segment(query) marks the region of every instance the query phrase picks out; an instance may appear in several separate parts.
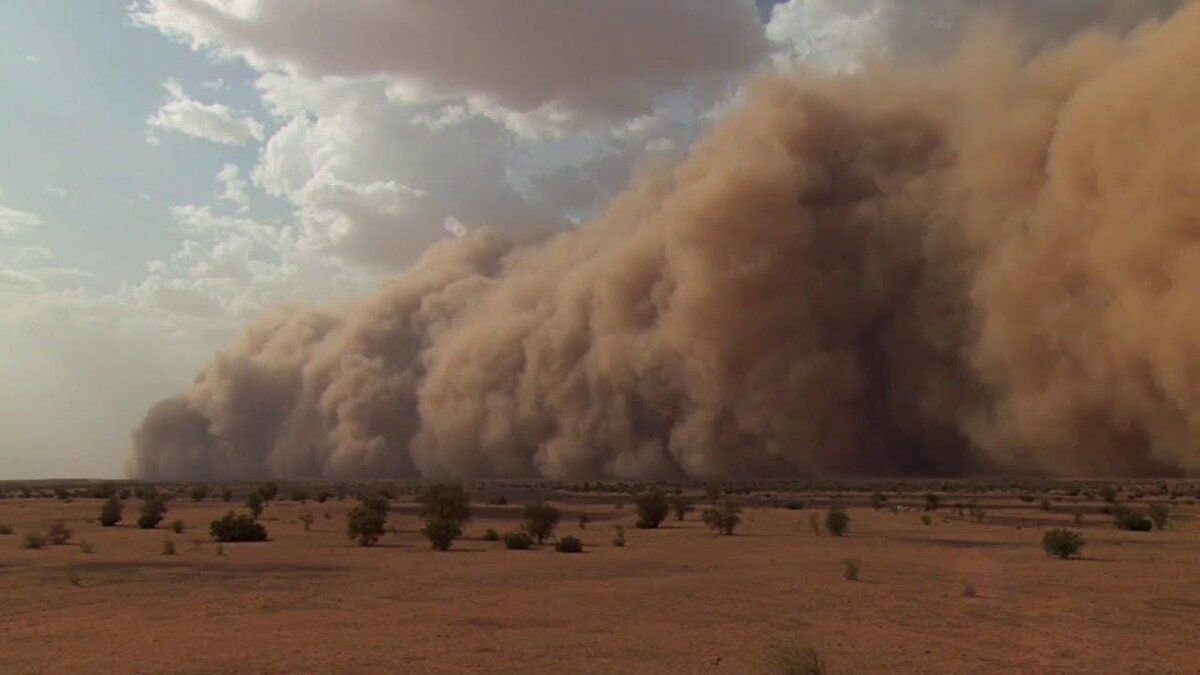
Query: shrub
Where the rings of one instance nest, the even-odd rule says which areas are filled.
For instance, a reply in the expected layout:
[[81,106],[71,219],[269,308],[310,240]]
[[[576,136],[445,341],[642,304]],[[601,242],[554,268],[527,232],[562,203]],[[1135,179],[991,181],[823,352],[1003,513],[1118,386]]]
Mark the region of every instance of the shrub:
[[843,562],[843,572],[845,580],[854,581],[858,580],[859,574],[861,567],[861,561],[854,559],[845,559]]
[[423,487],[414,501],[421,505],[420,516],[427,520],[434,521],[447,521],[456,523],[460,525],[471,518],[470,497],[462,485],[456,484],[431,484]]
[[1045,511],[1051,511],[1051,502],[1049,499],[1043,498],[1040,503],[1041,509]]
[[1166,504],[1156,503],[1149,506],[1149,517],[1156,529],[1161,530],[1167,527],[1169,523],[1170,509]]
[[250,542],[267,540],[267,532],[264,526],[256,521],[252,516],[245,514],[237,514],[230,510],[225,516],[212,522],[210,526],[210,534],[217,542]]
[[107,499],[102,506],[100,515],[98,520],[102,526],[107,527],[114,526],[123,519],[122,513],[123,509],[123,504],[114,496]]
[[47,543],[47,538],[41,531],[31,531],[25,533],[22,539],[21,548],[28,549],[41,549],[45,547]]
[[611,543],[617,547],[624,547],[626,543],[625,531],[623,526],[617,525],[615,528],[615,533]]
[[977,590],[972,584],[968,583],[964,587],[962,593],[963,596],[972,598],[977,597]]
[[227,486],[222,488],[221,495],[222,501],[227,502],[231,501],[233,496],[233,489]]
[[1019,500],[1026,503],[1030,503],[1034,501],[1034,496],[1026,493],[1019,494]]
[[1078,527],[1084,523],[1084,516],[1082,512],[1075,512],[1073,519],[1073,524]]
[[155,528],[165,515],[167,510],[165,497],[150,493],[144,501],[142,507],[137,523],[138,527],[142,529],[151,529]]
[[261,515],[265,505],[266,499],[260,490],[256,490],[249,493],[246,498],[244,503],[246,507],[251,513],[253,519],[257,520]]
[[694,510],[694,499],[680,495],[675,495],[669,498],[669,505],[676,517],[678,521],[684,521],[687,514]]
[[546,502],[537,502],[524,505],[525,531],[537,540],[539,546],[543,543],[544,539],[552,535],[561,517],[559,510]]
[[658,527],[666,518],[671,511],[671,507],[665,495],[661,490],[655,489],[637,497],[635,501],[635,505],[639,516],[635,526],[644,529],[653,529]]
[[488,528],[483,536],[483,541],[499,541],[501,537],[498,531],[493,528]]
[[208,485],[200,484],[192,487],[190,492],[191,498],[195,501],[202,501],[207,498],[209,491]]
[[292,501],[297,502],[302,504],[306,502],[308,498],[308,495],[306,491],[297,489],[292,491],[291,495]]
[[225,550],[222,543],[221,545],[219,542],[215,549],[215,556],[225,556]]
[[55,522],[48,528],[47,537],[50,543],[54,545],[64,545],[69,542],[73,532],[61,522]]
[[454,540],[462,534],[461,527],[458,522],[450,520],[428,520],[421,532],[430,542],[434,550],[444,551],[450,548]]
[[163,540],[162,545],[162,555],[176,555],[176,550],[174,541],[168,537]]
[[784,503],[784,508],[788,510],[802,510],[805,506],[804,502],[796,501],[789,501]]
[[925,511],[937,511],[940,505],[940,500],[937,494],[929,493],[925,495]]
[[841,507],[835,506],[831,506],[827,512],[825,520],[825,527],[828,532],[834,536],[843,536],[848,530],[851,519],[849,515]]
[[525,550],[530,548],[533,543],[533,538],[527,533],[523,531],[512,531],[504,534],[503,539],[506,548],[512,550]]
[[1045,552],[1050,555],[1056,555],[1062,559],[1066,559],[1079,552],[1086,542],[1080,533],[1064,528],[1057,528],[1046,531],[1043,536],[1042,545]]
[[278,493],[278,485],[274,482],[270,482],[262,485],[256,490],[262,497],[266,504],[275,499]]
[[82,587],[82,580],[81,576],[73,566],[67,567],[67,578],[69,583],[73,586],[78,587]]
[[707,509],[702,513],[702,522],[710,528],[717,530],[719,534],[725,536],[732,535],[741,520],[740,514],[741,510],[739,505],[732,501],[725,501],[719,507]]
[[362,546],[370,546],[377,542],[386,530],[386,520],[389,507],[386,500],[376,497],[363,497],[360,501],[348,514],[348,523],[347,532],[350,539],[355,540]]
[[1099,489],[1099,496],[1102,500],[1111,504],[1116,502],[1118,493],[1114,487],[1110,485],[1106,485]]
[[13,532],[13,528],[11,524],[5,523],[0,523],[0,535],[11,535]]
[[79,545],[81,552],[85,554],[89,554],[94,553],[95,549],[94,545],[90,542],[86,540],[80,540]]
[[321,491],[316,498],[317,503],[325,503],[329,498],[333,497],[333,494],[327,491]]
[[1121,530],[1132,531],[1150,531],[1153,526],[1151,521],[1135,510],[1125,507],[1114,508],[1113,514],[1116,527]]
[[815,649],[805,646],[791,645],[772,647],[764,661],[767,670],[784,675],[823,675],[827,672],[825,666]]
[[181,519],[175,519],[170,526],[170,530],[178,534],[183,532],[185,528],[185,522]]
[[882,493],[877,491],[873,494],[871,498],[872,506],[875,510],[879,510],[883,507],[887,500],[887,496]]
[[919,517],[922,523],[927,526],[931,525],[933,519],[927,514],[923,514]]
[[314,520],[313,515],[307,512],[300,515],[299,519],[304,526],[305,531],[309,531]]
[[705,497],[715,506],[721,495],[722,490],[720,485],[715,483],[710,483],[705,486]]
[[577,553],[582,552],[583,548],[582,541],[578,538],[571,535],[566,535],[558,540],[555,546],[555,551],[562,553]]

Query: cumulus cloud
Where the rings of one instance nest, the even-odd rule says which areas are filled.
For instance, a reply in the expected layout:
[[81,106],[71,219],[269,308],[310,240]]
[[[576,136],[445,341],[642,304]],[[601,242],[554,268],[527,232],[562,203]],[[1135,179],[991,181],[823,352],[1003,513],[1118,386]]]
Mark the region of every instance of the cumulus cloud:
[[222,191],[216,195],[218,199],[230,202],[238,206],[241,211],[247,210],[249,205],[249,197],[246,191],[247,182],[241,176],[239,167],[235,164],[225,163],[216,176],[216,180],[222,187]]
[[761,63],[770,49],[752,0],[608,0],[523,0],[499,3],[482,0],[401,0],[385,3],[363,0],[329,3],[316,0],[261,0],[245,2],[220,2],[200,0],[145,0],[133,11],[136,20],[192,44],[240,56],[263,71],[278,68],[310,78],[388,76],[408,98],[452,97],[471,98],[479,108],[530,115],[551,127],[598,120],[618,120],[649,112],[661,95],[685,89],[708,90]]
[[22,211],[0,204],[0,237],[12,236],[41,225],[42,221],[38,215]]
[[[264,126],[251,116],[240,116],[224,104],[205,104],[188,97],[179,84],[171,79],[162,84],[168,93],[168,100],[145,121],[153,130],[167,130],[225,145],[238,146],[264,139]],[[152,143],[158,143],[157,136],[150,132],[146,138]]]

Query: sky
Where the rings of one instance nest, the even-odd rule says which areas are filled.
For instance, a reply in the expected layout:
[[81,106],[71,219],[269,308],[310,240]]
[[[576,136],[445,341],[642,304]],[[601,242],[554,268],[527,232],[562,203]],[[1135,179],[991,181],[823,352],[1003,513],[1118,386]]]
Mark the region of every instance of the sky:
[[[330,302],[364,293],[411,265],[432,243],[476,229],[494,229],[518,241],[571,227],[603,207],[640,168],[680,158],[700,132],[736,105],[742,84],[763,72],[851,70],[872,52],[883,50],[896,23],[893,0],[511,0],[134,0],[8,0],[0,9],[0,478],[120,477],[131,434],[153,402],[185,389],[200,367],[257,315],[290,303]],[[918,40],[950,31],[952,2],[927,0]]]

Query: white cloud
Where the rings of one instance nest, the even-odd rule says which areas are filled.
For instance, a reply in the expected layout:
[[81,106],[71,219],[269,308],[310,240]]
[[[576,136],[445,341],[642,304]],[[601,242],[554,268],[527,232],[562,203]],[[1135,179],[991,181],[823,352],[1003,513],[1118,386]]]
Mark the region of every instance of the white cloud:
[[219,90],[225,88],[225,83],[223,78],[219,77],[213,80],[208,80],[201,83],[201,88],[212,90]]
[[49,184],[43,187],[43,192],[57,198],[63,198],[67,195],[67,191],[60,186]]
[[842,72],[856,70],[873,50],[884,50],[889,18],[887,0],[790,0],[773,8],[770,20],[766,27],[766,34],[778,48],[773,58],[777,67],[785,70],[797,67],[813,68],[829,72]]
[[239,166],[226,162],[216,176],[216,180],[222,187],[222,191],[217,195],[217,199],[228,201],[238,206],[240,211],[248,210],[249,198],[246,190],[247,182],[241,178]]
[[41,225],[42,221],[38,215],[18,210],[0,204],[0,237],[11,236]]
[[[204,104],[188,97],[177,82],[168,79],[163,85],[168,93],[168,99],[157,111],[147,118],[147,123],[152,129],[176,131],[191,136],[226,145],[242,145],[263,139],[264,131],[263,125],[250,116],[239,116],[224,104]],[[146,139],[152,144],[158,144],[158,137],[151,132]]]

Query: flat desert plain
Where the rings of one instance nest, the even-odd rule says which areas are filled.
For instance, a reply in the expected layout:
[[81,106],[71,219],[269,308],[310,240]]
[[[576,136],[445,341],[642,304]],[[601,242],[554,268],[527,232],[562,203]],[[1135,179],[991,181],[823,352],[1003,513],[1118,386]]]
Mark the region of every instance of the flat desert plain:
[[[747,505],[735,536],[717,536],[693,513],[680,523],[672,516],[657,530],[638,530],[629,496],[572,500],[570,495],[548,493],[565,513],[557,534],[583,538],[583,554],[557,553],[551,545],[517,552],[481,538],[487,528],[508,531],[520,525],[521,505],[480,506],[451,551],[435,553],[423,538],[410,495],[394,500],[387,533],[376,547],[360,548],[346,536],[346,514],[355,501],[271,502],[262,516],[270,542],[216,545],[208,535],[209,524],[232,504],[176,498],[160,528],[136,529],[138,499],[129,499],[120,525],[103,529],[96,521],[102,500],[7,499],[0,502],[0,521],[15,529],[0,539],[0,673],[740,673],[775,672],[767,659],[776,647],[812,647],[831,673],[1200,673],[1200,531],[1191,500],[1173,501],[1171,527],[1153,532],[1119,532],[1097,502],[1058,498],[1048,511],[1013,494],[942,495],[942,507],[923,524],[920,493],[890,499],[913,510],[872,509],[867,495],[845,496],[852,522],[847,536],[813,535],[809,514],[824,514],[824,494],[779,495],[805,501],[802,509]],[[1044,555],[1040,541],[1046,527],[1073,526],[1079,511],[1087,544],[1079,558],[1062,560]],[[20,547],[22,535],[58,521],[73,530],[71,543],[32,551]],[[958,514],[952,504],[970,498],[986,510],[983,523]],[[847,558],[862,562],[857,582],[843,578]],[[615,547],[611,539],[618,523],[626,527],[627,546]],[[1132,503],[1137,509],[1167,498],[1154,495]],[[164,526],[176,518],[187,524],[179,535]],[[176,555],[163,554],[164,538],[175,541]],[[592,518],[583,530],[578,525],[581,510]],[[314,515],[310,531],[299,518]]]

